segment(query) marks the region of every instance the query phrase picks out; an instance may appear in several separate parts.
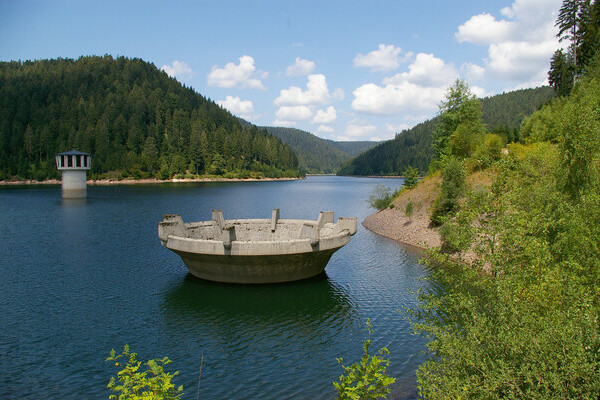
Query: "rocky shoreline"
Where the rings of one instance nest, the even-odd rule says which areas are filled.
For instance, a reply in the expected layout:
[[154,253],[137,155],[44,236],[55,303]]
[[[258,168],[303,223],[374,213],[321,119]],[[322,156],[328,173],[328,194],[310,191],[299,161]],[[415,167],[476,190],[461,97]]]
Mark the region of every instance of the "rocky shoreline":
[[[362,222],[363,226],[373,232],[404,244],[416,247],[420,249],[439,248],[442,244],[439,228],[433,228],[430,224],[430,214],[439,191],[441,183],[441,178],[439,174],[435,176],[423,179],[414,189],[404,191],[395,199],[390,207],[370,215]],[[490,176],[484,173],[479,172],[471,175],[467,178],[468,185],[472,187],[481,186],[490,187],[492,182]],[[450,255],[455,261],[472,264],[478,258],[472,248],[464,252],[454,253]],[[409,218],[406,214],[406,207],[409,202],[413,202],[413,213]]]
[[[413,189],[404,191],[393,201],[392,206],[368,216],[362,223],[364,227],[375,233],[408,245],[423,249],[441,246],[441,239],[438,230],[430,227],[429,211],[437,195],[437,188],[442,180],[438,177],[423,181]],[[406,214],[406,206],[410,201],[413,205],[413,213],[409,218]]]
[[[300,180],[305,178],[249,178],[245,179],[241,178],[186,178],[184,179],[172,179],[168,180],[148,179],[138,179],[110,180],[106,179],[94,180],[88,180],[87,184],[91,186],[129,185],[146,184],[184,183],[193,182],[250,182],[273,181],[285,181]],[[0,181],[0,186],[38,185],[60,185],[62,181],[54,179],[41,181],[32,180],[12,181]]]

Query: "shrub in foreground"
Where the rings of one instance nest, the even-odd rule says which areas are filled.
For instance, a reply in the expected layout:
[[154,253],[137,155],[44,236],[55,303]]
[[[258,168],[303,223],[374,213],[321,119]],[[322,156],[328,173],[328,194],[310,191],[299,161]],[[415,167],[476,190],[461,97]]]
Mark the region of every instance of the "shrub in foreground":
[[[175,400],[180,399],[183,392],[183,385],[176,388],[171,379],[180,372],[170,373],[164,371],[164,366],[172,362],[166,357],[159,359],[154,359],[142,364],[137,358],[137,354],[130,352],[129,346],[125,345],[122,354],[117,355],[114,349],[111,350],[110,355],[105,361],[114,361],[117,367],[123,367],[117,374],[117,378],[111,377],[107,387],[114,393],[108,397],[111,399],[128,400]],[[139,370],[144,366],[148,367],[142,372]]]
[[[382,358],[390,352],[385,347],[380,349],[377,355],[369,355],[369,349],[371,342],[370,338],[373,331],[369,320],[367,320],[368,339],[364,342],[363,347],[364,354],[360,361],[354,363],[348,367],[342,365],[344,372],[340,377],[340,382],[334,382],[333,384],[336,388],[338,400],[356,400],[384,398],[389,394],[390,390],[389,386],[395,382],[395,378],[386,375],[386,370],[389,365],[389,359]],[[338,363],[342,364],[343,358],[337,358]]]

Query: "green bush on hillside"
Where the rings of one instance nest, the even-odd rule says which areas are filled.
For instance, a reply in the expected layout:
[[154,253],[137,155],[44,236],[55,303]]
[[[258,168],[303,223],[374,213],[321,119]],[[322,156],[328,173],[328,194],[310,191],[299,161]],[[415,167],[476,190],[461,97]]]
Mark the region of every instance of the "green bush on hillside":
[[476,161],[476,167],[479,169],[483,169],[490,166],[501,158],[504,145],[502,137],[496,134],[486,134],[483,141],[474,153],[472,158]]
[[382,210],[389,207],[400,192],[399,190],[392,192],[391,188],[382,184],[379,184],[374,187],[373,192],[367,201],[371,208],[374,208],[378,210]]
[[419,179],[420,171],[416,168],[410,166],[403,172],[404,178],[404,185],[407,189],[411,189],[417,185],[419,181]]
[[449,158],[442,172],[442,181],[440,193],[434,204],[431,217],[431,221],[434,225],[438,226],[442,225],[446,217],[457,210],[459,205],[459,201],[466,188],[466,170],[463,162],[455,158]]

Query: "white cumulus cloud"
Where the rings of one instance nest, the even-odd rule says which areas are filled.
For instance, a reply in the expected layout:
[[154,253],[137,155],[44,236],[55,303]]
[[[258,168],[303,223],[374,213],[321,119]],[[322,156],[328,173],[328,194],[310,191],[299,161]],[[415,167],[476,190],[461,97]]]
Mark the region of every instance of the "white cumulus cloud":
[[388,71],[393,70],[399,67],[400,62],[412,56],[412,52],[407,54],[401,58],[401,48],[391,45],[379,44],[378,49],[372,51],[365,55],[360,53],[355,56],[354,63],[354,67],[367,67],[374,71]]
[[284,106],[280,107],[276,113],[277,120],[296,121],[303,121],[308,120],[312,117],[313,113],[309,107],[304,105],[298,106]]
[[[498,19],[489,13],[485,13],[473,16],[467,21],[459,26],[455,36],[458,41],[488,46],[488,57],[484,60],[485,76],[502,81],[517,82],[522,86],[527,81],[528,87],[540,85],[546,83],[549,60],[556,49],[560,47],[559,43],[556,37],[556,29],[554,24],[563,0],[514,0],[511,5],[500,10],[502,18]],[[467,72],[484,75],[475,68]]]
[[239,58],[239,64],[235,64],[231,62],[226,64],[223,68],[220,68],[216,65],[213,66],[207,78],[207,85],[212,86],[229,88],[236,87],[258,89],[266,89],[261,80],[262,79],[266,78],[267,73],[257,73],[254,63],[254,58],[247,55],[245,55]]
[[254,107],[252,101],[248,100],[241,100],[239,97],[227,96],[225,100],[217,100],[216,103],[229,111],[233,114],[241,117],[247,119],[253,119]]
[[163,65],[160,69],[166,72],[170,77],[175,77],[192,74],[192,70],[187,63],[182,61],[174,60],[171,65]]
[[507,42],[490,45],[488,52],[490,57],[486,64],[487,70],[492,76],[517,81],[525,81],[534,78],[541,78],[540,84],[547,82],[547,70],[551,56],[557,48],[558,42],[552,39],[548,41],[540,43],[518,42]]
[[274,100],[274,105],[279,106],[302,105],[318,105],[327,104],[332,97],[330,93],[327,85],[325,76],[321,74],[313,74],[308,76],[307,90],[303,90],[299,87],[293,86],[288,89],[284,89],[280,91],[280,95]]
[[307,75],[311,73],[316,67],[314,62],[309,60],[303,59],[297,56],[293,65],[289,65],[286,70],[286,76],[296,76]]
[[458,73],[452,64],[447,64],[441,59],[434,56],[433,54],[419,53],[413,63],[409,65],[409,72],[399,73],[390,78],[386,78],[382,81],[386,85],[397,85],[406,82],[413,83],[417,85],[429,87],[434,87],[442,85],[447,85],[458,77]]
[[443,97],[445,91],[445,87],[423,87],[406,81],[399,84],[381,86],[371,83],[363,85],[353,91],[355,98],[351,103],[353,110],[370,114],[389,115],[414,112],[423,113],[429,113],[437,109],[437,105]]
[[484,13],[472,17],[466,22],[458,27],[458,32],[454,35],[460,43],[465,42],[470,42],[476,44],[485,45],[496,42],[511,39],[515,34],[514,23],[504,20],[497,21],[490,13]]
[[317,129],[317,133],[329,133],[334,132],[334,130],[331,126],[325,125],[320,125]]
[[404,114],[408,113],[429,114],[438,109],[437,105],[443,97],[446,89],[459,75],[453,65],[444,63],[444,61],[430,54],[421,53],[416,56],[415,60],[408,68],[408,72],[399,73],[391,77],[383,79],[383,85],[369,83],[361,86],[353,91],[354,99],[351,107],[356,111],[372,114],[387,115]]
[[373,125],[364,124],[356,123],[349,123],[346,127],[345,134],[349,137],[355,138],[368,135],[373,133],[377,131],[377,127]]
[[469,87],[470,91],[478,98],[482,98],[489,95],[484,88],[477,86],[472,85],[470,86]]
[[461,66],[461,71],[464,76],[469,83],[479,81],[483,79],[485,74],[485,68],[482,67],[476,64],[470,63],[466,63]]
[[315,124],[328,124],[334,122],[337,118],[337,114],[336,110],[333,106],[329,106],[326,110],[317,110],[317,111],[314,117],[311,122]]

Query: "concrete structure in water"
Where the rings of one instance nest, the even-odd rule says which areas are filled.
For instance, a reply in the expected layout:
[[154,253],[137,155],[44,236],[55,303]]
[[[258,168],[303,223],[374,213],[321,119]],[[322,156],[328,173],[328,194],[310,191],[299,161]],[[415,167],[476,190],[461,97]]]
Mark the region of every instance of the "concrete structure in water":
[[166,214],[158,226],[158,235],[163,245],[180,256],[192,275],[207,280],[234,283],[271,283],[292,281],[309,278],[322,273],[333,253],[348,243],[357,230],[357,218],[340,218],[334,223],[334,211],[321,212],[316,221],[306,220],[279,219],[279,209],[274,209],[271,219],[247,219],[225,220],[221,210],[213,210],[211,221],[184,223],[179,214]]
[[86,181],[87,177],[87,172],[91,166],[91,155],[83,152],[72,150],[72,151],[60,153],[56,155],[56,164],[59,171],[61,171],[62,177],[62,198],[85,198],[87,195],[87,185]]

